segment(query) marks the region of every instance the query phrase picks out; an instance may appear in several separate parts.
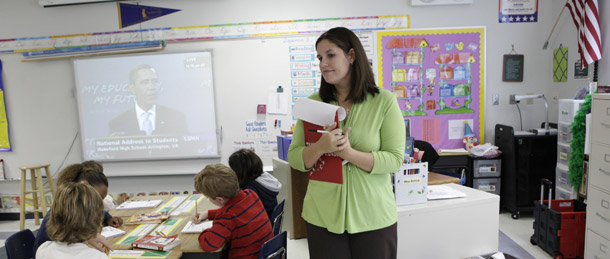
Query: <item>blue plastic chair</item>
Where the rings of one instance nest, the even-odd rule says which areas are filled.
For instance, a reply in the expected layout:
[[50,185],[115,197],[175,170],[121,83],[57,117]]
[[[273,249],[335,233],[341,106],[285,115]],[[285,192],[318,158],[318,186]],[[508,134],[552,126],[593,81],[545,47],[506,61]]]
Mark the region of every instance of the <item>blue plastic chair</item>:
[[258,259],[283,259],[287,258],[287,233],[288,232],[284,231],[267,241],[261,246],[261,249],[258,255]]
[[12,235],[6,239],[5,245],[8,259],[28,259],[33,258],[33,246],[35,238],[33,234],[30,229],[24,229]]
[[271,220],[274,236],[275,236],[279,234],[281,230],[281,226],[283,221],[284,207],[285,199],[284,199],[276,205],[273,210],[271,215],[270,222]]

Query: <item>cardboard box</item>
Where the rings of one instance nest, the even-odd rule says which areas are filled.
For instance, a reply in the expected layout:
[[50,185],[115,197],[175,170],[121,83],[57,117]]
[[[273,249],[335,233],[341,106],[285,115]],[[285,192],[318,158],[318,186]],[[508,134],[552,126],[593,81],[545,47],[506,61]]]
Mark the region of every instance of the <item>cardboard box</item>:
[[424,162],[420,163],[403,164],[398,172],[394,173],[393,182],[395,191],[396,203],[398,205],[405,205],[423,203],[427,202],[428,171],[428,162]]

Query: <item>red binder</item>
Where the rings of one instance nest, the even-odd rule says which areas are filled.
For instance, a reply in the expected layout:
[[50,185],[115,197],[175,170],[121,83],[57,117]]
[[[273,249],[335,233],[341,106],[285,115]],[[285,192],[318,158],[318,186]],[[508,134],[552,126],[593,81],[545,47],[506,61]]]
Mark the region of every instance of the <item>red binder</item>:
[[[309,172],[308,180],[324,181],[333,183],[342,184],[343,180],[342,175],[342,158],[332,153],[326,153],[321,156]],[[323,130],[324,127],[303,121],[304,128],[305,142],[307,146],[316,142],[320,139],[322,133],[315,132],[315,130]],[[338,115],[336,115],[335,120],[337,127],[339,126]]]

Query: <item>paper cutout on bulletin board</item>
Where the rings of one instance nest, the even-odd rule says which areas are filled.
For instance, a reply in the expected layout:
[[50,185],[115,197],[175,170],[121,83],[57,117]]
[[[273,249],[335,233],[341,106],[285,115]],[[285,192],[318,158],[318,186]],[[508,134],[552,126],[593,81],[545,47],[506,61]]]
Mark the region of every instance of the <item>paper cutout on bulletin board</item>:
[[123,28],[140,23],[173,13],[181,10],[173,9],[157,7],[149,6],[128,4],[122,3],[117,3],[117,6],[119,14],[119,24],[120,28]]
[[382,32],[377,32],[378,64],[379,85],[395,94],[404,117],[410,120],[411,137],[430,142],[436,149],[463,147],[462,138],[453,138],[448,129],[450,120],[460,121],[462,125],[464,120],[472,121],[473,132],[484,142],[484,90],[485,28],[456,28],[454,29],[435,29]]
[[567,82],[568,68],[568,49],[567,47],[563,48],[561,47],[553,50],[553,81],[556,82]]
[[288,36],[295,35],[302,36],[308,34],[318,34],[334,27],[346,27],[356,31],[375,31],[391,29],[410,29],[410,20],[409,15],[390,15],[388,16],[371,16],[351,17],[308,19],[276,21],[244,22],[229,24],[197,25],[191,26],[156,28],[86,33],[70,35],[62,35],[40,36],[0,39],[0,53],[10,53],[67,47],[100,45],[109,44],[164,40],[171,42],[224,39],[239,39],[255,37],[277,36],[281,35]]
[[0,151],[11,151],[11,148],[9,139],[8,124],[8,120],[6,112],[4,93],[3,83],[2,76],[2,63],[0,59]]

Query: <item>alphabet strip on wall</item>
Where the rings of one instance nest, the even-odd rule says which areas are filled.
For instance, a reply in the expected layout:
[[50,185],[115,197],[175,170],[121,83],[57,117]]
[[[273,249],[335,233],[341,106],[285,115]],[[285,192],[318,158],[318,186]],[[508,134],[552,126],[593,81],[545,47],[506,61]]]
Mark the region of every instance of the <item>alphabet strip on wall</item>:
[[194,26],[174,27],[102,32],[79,34],[4,39],[0,39],[0,53],[15,53],[66,48],[147,41],[165,40],[171,42],[230,39],[256,37],[266,37],[313,34],[320,33],[334,27],[346,27],[356,31],[376,31],[392,29],[410,29],[410,20],[409,15],[394,15],[390,16],[374,16],[293,20],[279,21],[257,22]]

